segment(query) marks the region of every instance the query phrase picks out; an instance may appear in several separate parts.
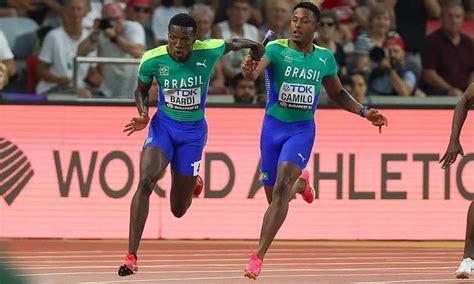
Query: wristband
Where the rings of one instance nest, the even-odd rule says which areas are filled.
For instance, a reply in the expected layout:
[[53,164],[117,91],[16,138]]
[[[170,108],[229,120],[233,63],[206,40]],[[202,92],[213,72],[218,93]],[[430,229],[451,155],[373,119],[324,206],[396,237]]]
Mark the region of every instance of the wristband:
[[362,106],[359,111],[359,115],[362,117],[365,117],[365,111],[371,109],[367,106],[363,105]]

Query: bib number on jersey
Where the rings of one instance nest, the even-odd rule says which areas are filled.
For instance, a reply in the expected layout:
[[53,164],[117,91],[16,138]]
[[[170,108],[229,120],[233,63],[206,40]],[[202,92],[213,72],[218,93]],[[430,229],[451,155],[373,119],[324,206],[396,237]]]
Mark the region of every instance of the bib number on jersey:
[[292,108],[306,110],[311,110],[315,99],[315,85],[299,84],[289,83],[283,82],[283,83],[280,89],[278,97],[279,101],[279,105],[282,107]]
[[164,97],[166,105],[169,108],[179,110],[194,110],[198,109],[201,103],[201,89],[199,86],[198,88],[186,89],[164,89]]

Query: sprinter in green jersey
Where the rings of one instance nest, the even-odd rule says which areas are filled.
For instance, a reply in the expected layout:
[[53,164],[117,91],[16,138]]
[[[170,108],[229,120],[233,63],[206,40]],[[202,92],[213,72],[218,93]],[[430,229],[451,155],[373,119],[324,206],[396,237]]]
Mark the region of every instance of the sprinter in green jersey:
[[360,104],[343,88],[337,76],[336,62],[331,51],[313,44],[313,36],[319,26],[320,10],[310,2],[300,2],[294,8],[290,27],[291,33],[290,39],[280,39],[269,43],[260,63],[247,57],[242,64],[243,74],[247,79],[254,80],[265,70],[267,92],[268,96],[260,143],[262,180],[269,205],[264,217],[258,248],[252,255],[244,272],[244,276],[255,279],[260,273],[264,257],[276,234],[286,218],[290,201],[296,193],[300,193],[306,202],[311,203],[314,199],[314,190],[309,184],[309,173],[305,168],[310,157],[315,135],[314,113],[318,102],[321,85],[325,87],[329,97],[344,109],[364,117],[375,126],[387,125],[387,120],[379,111]]
[[223,54],[245,48],[251,48],[251,57],[256,60],[260,59],[266,49],[261,43],[241,38],[232,38],[227,40],[215,39],[200,41],[196,39],[197,26],[195,20],[187,14],[178,14],[171,19],[168,28],[169,33],[168,40],[169,44],[148,51],[143,55],[139,69],[139,78],[135,98],[139,116],[134,118],[126,125],[124,130],[128,135],[144,129],[150,121],[148,107],[148,92],[155,77],[159,86],[159,97],[158,110],[150,123],[149,132],[144,144],[140,164],[140,177],[138,187],[133,197],[130,212],[129,250],[125,262],[119,269],[118,274],[123,277],[137,272],[137,252],[149,210],[149,199],[157,180],[163,176],[167,166],[171,163],[172,182],[170,194],[171,212],[178,218],[183,216],[191,204],[193,195],[198,196],[204,186],[199,174],[202,153],[207,137],[207,124],[204,118],[204,110],[209,80],[214,66]]

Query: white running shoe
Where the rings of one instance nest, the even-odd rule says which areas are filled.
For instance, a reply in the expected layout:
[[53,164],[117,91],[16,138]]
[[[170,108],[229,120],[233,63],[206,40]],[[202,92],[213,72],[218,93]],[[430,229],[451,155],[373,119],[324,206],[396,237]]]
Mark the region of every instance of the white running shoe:
[[455,277],[459,279],[466,279],[470,278],[473,264],[473,260],[470,258],[464,258],[461,262],[459,267],[457,271],[455,273]]

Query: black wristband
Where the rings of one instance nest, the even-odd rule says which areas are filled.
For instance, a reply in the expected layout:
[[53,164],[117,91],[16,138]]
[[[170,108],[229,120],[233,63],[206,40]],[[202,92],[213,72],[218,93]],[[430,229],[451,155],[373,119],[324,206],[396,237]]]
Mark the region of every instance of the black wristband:
[[110,38],[110,39],[113,43],[117,43],[118,36],[116,35]]
[[367,106],[363,105],[362,106],[359,111],[359,115],[362,117],[365,117],[365,111],[371,109]]

